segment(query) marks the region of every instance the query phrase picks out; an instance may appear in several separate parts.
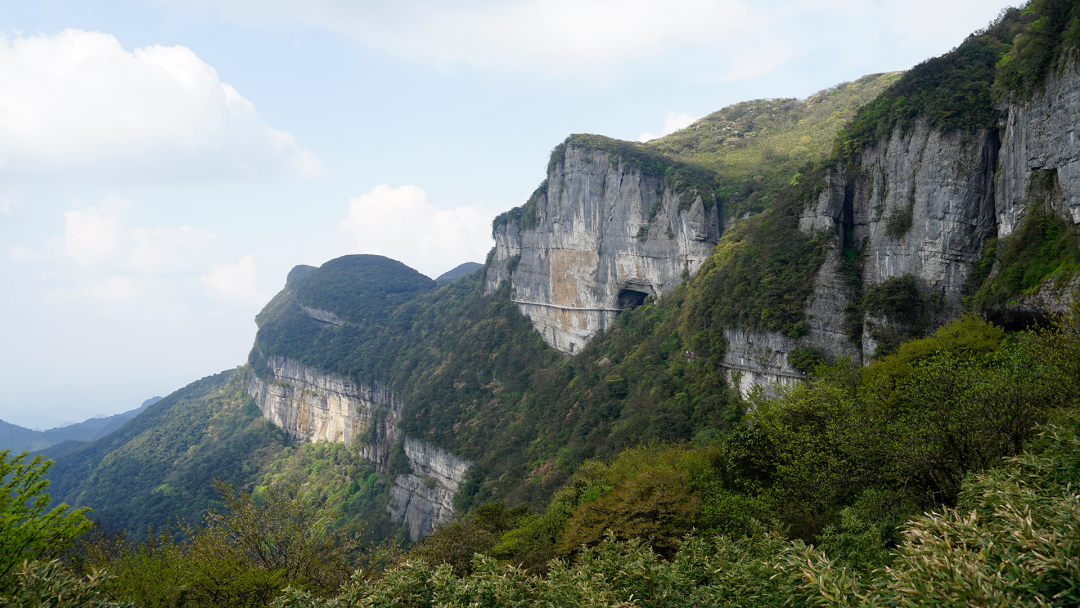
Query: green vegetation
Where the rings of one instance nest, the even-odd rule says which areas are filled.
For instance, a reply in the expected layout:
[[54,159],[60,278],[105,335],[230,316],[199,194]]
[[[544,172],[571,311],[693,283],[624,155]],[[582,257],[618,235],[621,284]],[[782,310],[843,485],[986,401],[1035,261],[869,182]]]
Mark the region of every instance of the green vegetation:
[[374,464],[360,457],[355,449],[341,444],[300,444],[290,441],[285,433],[266,420],[244,390],[250,370],[243,368],[202,379],[168,396],[104,442],[97,442],[63,456],[49,473],[55,495],[76,505],[93,505],[93,518],[102,530],[127,530],[127,539],[135,544],[147,539],[148,528],[181,532],[169,527],[169,521],[197,521],[218,504],[220,494],[211,481],[217,479],[260,496],[276,485],[312,484],[320,500],[336,504],[342,516],[334,525],[344,528],[365,524],[371,537],[396,538],[401,532],[385,513],[393,476],[376,473]]
[[865,314],[873,318],[870,329],[870,336],[877,344],[875,356],[891,355],[899,347],[900,343],[924,335],[940,321],[939,317],[944,308],[944,303],[939,295],[935,294],[924,295],[920,293],[914,275],[903,275],[890,278],[865,290],[863,294],[859,318],[863,319]]
[[12,588],[10,592],[0,593],[0,608],[38,608],[46,605],[52,608],[127,608],[134,605],[126,601],[115,602],[105,590],[105,584],[110,578],[110,574],[103,572],[91,572],[84,575],[74,574],[58,560],[46,561],[33,561],[25,560],[7,576]]
[[858,108],[876,98],[886,87],[900,79],[901,73],[871,75],[821,91],[802,101],[794,99],[769,99],[744,102],[730,106],[704,117],[685,129],[645,144],[645,148],[655,150],[683,162],[720,172],[727,181],[718,196],[728,217],[758,212],[767,207],[770,191],[799,178],[798,174],[807,163],[816,163],[826,157],[840,128],[854,117]]
[[920,118],[927,120],[931,127],[943,132],[964,131],[972,133],[995,126],[997,119],[997,104],[1012,98],[1029,98],[1044,82],[1050,71],[1064,69],[1080,43],[1080,6],[1072,0],[1034,0],[1021,9],[1007,8],[986,28],[973,33],[958,47],[943,55],[924,61],[907,72],[878,97],[861,108],[854,120],[840,131],[836,139],[835,154],[854,167],[862,150],[890,136],[897,127],[903,133],[909,132]]
[[[589,458],[611,454],[644,440],[678,441],[707,428],[724,427],[738,417],[716,364],[723,357],[722,342],[709,339],[708,331],[689,327],[681,291],[655,306],[643,306],[624,312],[610,333],[594,340],[579,357],[566,359],[545,345],[528,321],[509,300],[508,287],[491,296],[483,296],[483,277],[475,274],[422,294],[389,314],[382,326],[321,327],[298,359],[314,361],[318,368],[361,382],[390,384],[406,404],[400,426],[409,436],[420,437],[475,462],[458,499],[461,508],[493,500],[542,507],[577,464]],[[293,317],[268,310],[260,318],[259,350],[266,356],[280,354],[260,342],[265,330],[287,338],[294,329]],[[259,353],[253,353],[253,366],[259,367]]]
[[[1074,605],[1080,569],[1076,544],[1080,507],[1069,488],[1080,482],[1080,304],[1045,328],[1012,335],[971,315],[916,340],[938,321],[941,302],[921,293],[913,277],[897,277],[861,292],[849,314],[874,317],[879,359],[865,368],[806,349],[790,352],[790,362],[808,374],[807,382],[743,400],[727,387],[721,372],[725,327],[775,331],[794,337],[806,334],[805,302],[831,239],[798,231],[799,213],[826,187],[826,166],[856,161],[863,147],[925,116],[933,128],[976,130],[993,125],[995,101],[1052,68],[1073,38],[1072,3],[1038,0],[1022,11],[1011,10],[957,49],[906,74],[860,81],[807,103],[771,100],[727,108],[721,116],[646,146],[586,135],[573,136],[553,152],[549,172],[573,149],[608,154],[679,193],[715,198],[726,218],[739,216],[694,279],[663,298],[621,313],[613,327],[570,358],[549,349],[509,299],[509,286],[486,296],[481,272],[438,286],[398,263],[375,256],[354,256],[291,272],[288,285],[261,314],[250,368],[202,380],[175,394],[104,442],[74,450],[57,465],[56,485],[115,528],[156,524],[158,534],[113,538],[103,526],[59,567],[27,561],[19,575],[29,589],[60,589],[151,605],[399,606],[548,605],[554,606],[843,605]],[[267,358],[281,355],[361,383],[386,385],[405,403],[400,429],[475,462],[455,499],[460,517],[401,555],[391,545],[398,531],[384,517],[389,482],[346,445],[293,445],[261,419],[241,390],[250,372],[268,378]],[[992,245],[976,270],[975,303],[995,302],[1078,268],[1076,234],[1047,213],[1034,211],[1009,241]],[[833,158],[821,162],[829,132],[865,93],[892,81],[892,86],[840,134]],[[525,206],[502,215],[496,224],[533,227],[544,183]],[[362,519],[387,545],[361,552],[354,523]],[[908,209],[887,222],[892,238],[903,238],[913,220]],[[188,521],[209,508],[205,527],[168,527],[169,515]],[[1049,203],[1055,181],[1047,174],[1030,196]],[[400,443],[392,450],[390,473],[409,470]],[[315,322],[302,307],[329,311],[344,323]],[[206,486],[211,477],[221,477],[225,512]],[[845,248],[842,260],[856,288],[855,250]],[[1049,55],[1030,45],[1040,36],[1061,41]],[[293,504],[278,518],[263,509]]]
[[821,167],[807,166],[801,180],[780,188],[771,207],[765,212],[736,224],[722,238],[702,267],[690,289],[693,324],[699,331],[736,326],[751,330],[774,331],[793,337],[804,336],[808,329],[805,314],[806,301],[812,290],[813,280],[831,245],[830,235],[805,235],[798,227],[799,216],[805,204],[815,198],[824,186],[825,170]]
[[253,400],[243,392],[244,372],[229,371],[197,381],[163,399],[104,440],[90,444],[64,455],[49,473],[54,494],[70,504],[93,506],[93,519],[106,528],[128,530],[134,540],[140,540],[148,527],[163,528],[169,518],[197,520],[218,496],[210,481],[217,478],[237,486],[243,486],[256,480],[263,462],[288,443],[285,433],[263,418]]
[[83,571],[109,571],[112,576],[102,587],[110,596],[132,601],[144,607],[201,606],[264,606],[285,588],[302,589],[323,598],[334,594],[355,575],[356,568],[375,568],[395,554],[387,545],[363,552],[359,531],[347,531],[333,525],[340,515],[315,492],[303,490],[299,484],[277,483],[254,497],[216,480],[214,484],[221,494],[225,508],[208,512],[201,527],[179,523],[177,531],[187,539],[183,544],[174,541],[174,530],[165,528],[138,545],[123,538],[100,533],[81,540],[75,564]]
[[1033,293],[1045,280],[1052,279],[1057,287],[1070,281],[1080,268],[1080,239],[1075,226],[1049,212],[1039,201],[1035,201],[1028,214],[1013,233],[1005,240],[988,243],[982,260],[976,267],[976,276],[981,268],[985,275],[991,275],[988,269],[997,264],[997,272],[981,282],[981,286],[967,301],[968,305],[982,310],[1010,305],[1019,296]]
[[1,450],[0,455],[0,596],[11,592],[18,566],[25,561],[47,561],[56,557],[64,544],[83,533],[91,526],[84,513],[90,509],[85,508],[68,511],[68,505],[61,504],[47,511],[51,497],[44,492],[50,481],[43,476],[53,463],[39,456],[28,462],[26,451],[9,459],[9,450]]
[[539,198],[548,194],[548,182],[546,178],[532,194],[523,206],[514,208],[495,217],[492,226],[492,232],[493,238],[498,228],[513,222],[520,232],[536,226],[536,212]]
[[[725,217],[737,217],[766,210],[776,192],[785,185],[798,183],[803,165],[824,159],[839,129],[854,116],[858,108],[878,96],[886,87],[899,79],[900,73],[871,75],[821,91],[803,101],[792,99],[771,99],[742,102],[708,115],[683,130],[644,144],[587,134],[572,135],[552,151],[547,170],[549,175],[563,162],[568,147],[605,153],[617,158],[625,168],[634,168],[678,194],[681,208],[687,209],[699,194],[711,212],[714,201]],[[522,231],[535,225],[537,199],[547,195],[548,183],[546,179],[522,206],[501,214],[494,220],[493,231],[508,223],[515,223]]]

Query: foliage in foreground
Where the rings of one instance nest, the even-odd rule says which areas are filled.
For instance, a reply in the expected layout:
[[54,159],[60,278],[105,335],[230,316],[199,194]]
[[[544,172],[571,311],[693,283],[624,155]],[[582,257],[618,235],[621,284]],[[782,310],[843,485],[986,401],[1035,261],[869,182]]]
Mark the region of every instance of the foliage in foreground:
[[340,514],[321,501],[316,493],[303,491],[298,484],[275,484],[261,494],[260,502],[222,482],[216,482],[226,509],[209,511],[201,528],[182,524],[177,527],[188,538],[186,543],[175,542],[171,529],[164,529],[138,545],[102,533],[85,540],[79,562],[83,570],[92,572],[106,570],[114,576],[103,586],[113,598],[131,600],[141,606],[263,606],[287,587],[304,590],[321,597],[334,595],[364,562],[359,532],[331,528]]
[[403,562],[374,583],[355,579],[339,597],[325,601],[299,590],[288,590],[272,604],[279,608],[527,606],[622,606],[626,607],[755,606],[860,606],[1076,605],[1080,597],[1080,501],[1072,488],[1080,482],[1080,442],[1075,429],[1048,427],[1036,451],[1011,459],[1006,466],[969,478],[958,507],[916,517],[907,524],[902,542],[891,554],[892,565],[862,572],[822,550],[782,536],[757,525],[746,536],[686,537],[674,558],[665,560],[638,540],[622,542],[609,538],[594,548],[584,549],[572,562],[556,561],[545,576],[534,576],[517,567],[477,554],[469,576],[457,577],[448,564],[433,568],[421,560]]
[[50,496],[44,492],[50,482],[43,476],[53,463],[39,456],[27,462],[28,452],[10,458],[8,449],[0,453],[0,595],[9,592],[18,580],[15,571],[32,569],[28,562],[46,561],[54,559],[66,543],[85,532],[91,524],[84,514],[87,508],[68,511],[68,505],[61,504],[48,511]]
[[111,578],[106,572],[92,572],[85,576],[76,575],[62,565],[59,560],[43,561],[38,560],[32,561],[26,560],[5,576],[11,586],[9,590],[0,594],[0,608],[38,608],[45,606],[52,608],[103,608],[110,607],[125,608],[132,605],[128,602],[113,602],[104,591],[104,586]]

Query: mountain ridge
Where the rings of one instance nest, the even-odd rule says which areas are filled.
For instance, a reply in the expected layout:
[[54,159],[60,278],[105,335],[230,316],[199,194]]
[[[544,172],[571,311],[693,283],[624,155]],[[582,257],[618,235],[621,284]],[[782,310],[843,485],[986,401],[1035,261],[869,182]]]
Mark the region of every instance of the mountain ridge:
[[[159,395],[146,400],[138,407],[115,415],[92,418],[82,422],[43,431],[29,429],[0,420],[0,449],[8,449],[14,452],[28,450],[36,454],[44,453],[46,449],[61,443],[70,441],[83,442],[91,442],[103,437],[118,429],[151,405],[162,399]],[[66,448],[72,449],[74,444]]]

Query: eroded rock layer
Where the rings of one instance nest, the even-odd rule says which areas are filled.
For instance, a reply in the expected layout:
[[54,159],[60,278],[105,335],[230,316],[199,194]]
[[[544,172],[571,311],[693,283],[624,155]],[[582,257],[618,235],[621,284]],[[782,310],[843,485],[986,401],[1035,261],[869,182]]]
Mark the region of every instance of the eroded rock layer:
[[487,292],[494,292],[504,281],[511,280],[513,300],[549,345],[567,354],[579,350],[591,337],[609,327],[622,309],[641,304],[646,297],[670,293],[686,276],[695,274],[720,236],[721,228],[715,201],[685,192],[680,195],[663,186],[660,178],[647,176],[639,167],[627,165],[615,154],[568,145],[562,158],[557,158],[550,170],[546,188],[536,199],[535,226],[522,232],[514,221],[495,228],[496,252],[487,273]]
[[270,357],[266,363],[275,376],[270,382],[253,374],[247,388],[265,417],[297,439],[312,442],[322,441],[343,442],[356,448],[361,456],[374,462],[381,472],[387,472],[391,449],[401,439],[412,470],[410,475],[398,475],[388,508],[392,517],[408,524],[413,541],[430,533],[435,524],[447,521],[453,517],[453,498],[471,463],[434,446],[402,435],[397,425],[404,405],[385,387],[377,384],[372,386],[359,385],[343,377],[324,373],[283,357]]
[[[1036,205],[1047,205],[1048,211],[1074,225],[1080,224],[1080,136],[1075,133],[1080,122],[1080,70],[1074,62],[1069,69],[1048,75],[1045,89],[1028,100],[1001,104],[998,128],[941,133],[920,119],[907,133],[898,130],[863,151],[856,176],[845,175],[845,167],[837,166],[829,175],[826,187],[800,218],[800,228],[807,233],[825,231],[836,235],[835,248],[858,252],[864,291],[895,277],[913,276],[921,296],[932,297],[942,305],[936,313],[940,322],[960,314],[970,278],[989,238],[1008,238]],[[788,382],[796,373],[788,364],[788,355],[795,349],[814,346],[830,357],[847,355],[870,362],[877,346],[872,329],[890,326],[890,319],[865,312],[861,344],[845,344],[841,311],[852,300],[844,292],[840,265],[826,262],[818,276],[814,294],[808,303],[808,317],[837,339],[830,341],[809,336],[795,341],[778,334],[755,335],[733,328],[726,332],[729,350],[724,366],[737,373],[743,393],[755,384],[769,385]],[[1080,282],[1080,274],[1063,283],[1052,278],[998,312],[1006,320],[1011,316],[1029,318],[1064,309],[1064,301]]]

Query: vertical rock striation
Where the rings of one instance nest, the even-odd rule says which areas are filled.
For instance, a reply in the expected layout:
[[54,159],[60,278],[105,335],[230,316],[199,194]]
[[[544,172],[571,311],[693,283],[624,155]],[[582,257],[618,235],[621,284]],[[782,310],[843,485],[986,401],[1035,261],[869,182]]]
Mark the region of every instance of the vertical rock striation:
[[486,287],[489,294],[509,279],[512,299],[550,346],[569,354],[579,350],[594,335],[608,328],[622,309],[642,304],[647,296],[657,297],[670,292],[688,275],[695,274],[720,236],[721,227],[715,202],[690,191],[677,193],[637,166],[628,164],[618,154],[568,144],[550,167],[546,185],[535,198],[533,226],[523,231],[512,221],[495,228],[496,251],[487,271]]
[[[1049,74],[1044,89],[1027,100],[1010,101],[999,106],[998,128],[944,133],[933,129],[922,118],[907,132],[896,131],[862,151],[855,177],[847,178],[843,165],[833,169],[819,198],[804,210],[799,227],[806,233],[825,231],[836,234],[836,245],[858,253],[863,289],[871,289],[891,278],[913,275],[920,294],[942,303],[936,322],[959,316],[966,286],[989,238],[1009,238],[1034,204],[1047,204],[1053,214],[1075,225],[1080,224],[1080,115],[1080,70],[1074,61],[1065,71]],[[790,340],[778,335],[750,335],[736,328],[726,332],[730,344],[726,364],[734,371],[744,371],[741,387],[744,392],[753,385],[791,382],[785,353],[811,343],[833,356],[846,354],[869,361],[877,347],[870,329],[889,325],[892,320],[865,313],[861,345],[845,344],[841,312],[852,294],[844,294],[838,265],[827,262],[819,273],[815,293],[808,303],[808,317],[826,320],[818,328],[836,338],[831,342],[812,339]],[[1079,275],[1060,285],[1049,279],[1030,294],[1022,294],[1012,306],[1021,318],[1063,310],[1064,300],[1080,283]]]
[[387,387],[377,384],[371,386],[359,385],[343,377],[324,373],[283,357],[271,357],[266,361],[275,378],[269,381],[252,374],[247,388],[265,417],[297,439],[312,442],[320,441],[343,442],[356,448],[361,456],[374,462],[380,472],[387,472],[391,449],[401,439],[412,470],[410,475],[399,475],[391,492],[391,501],[387,508],[393,518],[407,523],[413,541],[429,533],[435,524],[447,521],[453,516],[453,498],[471,463],[421,441],[402,436],[398,427],[403,405]]

